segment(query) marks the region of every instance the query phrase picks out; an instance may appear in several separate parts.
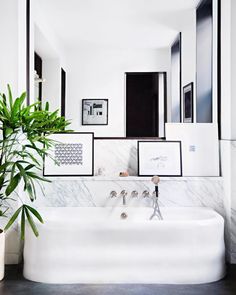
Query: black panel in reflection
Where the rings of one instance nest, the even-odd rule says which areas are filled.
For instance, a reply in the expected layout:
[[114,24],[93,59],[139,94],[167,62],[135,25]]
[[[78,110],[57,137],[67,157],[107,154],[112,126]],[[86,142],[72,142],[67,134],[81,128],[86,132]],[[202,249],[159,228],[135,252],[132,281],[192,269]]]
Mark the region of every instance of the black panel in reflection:
[[171,49],[171,122],[181,122],[181,33],[180,33],[174,43],[172,44]]
[[212,60],[213,53],[212,48],[213,30],[213,26],[212,24],[213,20],[212,5],[212,0],[204,0],[200,5],[197,10],[197,83],[196,87],[197,93],[197,122],[202,123],[212,123],[212,71],[213,67]]

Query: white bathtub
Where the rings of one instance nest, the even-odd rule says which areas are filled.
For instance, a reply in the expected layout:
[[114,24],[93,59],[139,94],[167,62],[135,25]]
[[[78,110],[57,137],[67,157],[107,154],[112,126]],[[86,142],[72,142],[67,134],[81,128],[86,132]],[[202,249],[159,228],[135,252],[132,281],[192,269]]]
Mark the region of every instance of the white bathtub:
[[[223,218],[213,210],[205,208],[162,208],[164,219],[163,221],[154,220],[150,221],[149,218],[152,212],[152,208],[109,208],[82,207],[84,208],[41,208],[40,211],[45,221],[45,225],[37,224],[41,235],[37,239],[27,227],[24,251],[24,277],[30,280],[47,283],[165,283],[176,284],[183,283],[187,284],[213,282],[221,279],[225,273],[224,222]],[[128,213],[128,218],[123,220],[119,217],[122,212]]]

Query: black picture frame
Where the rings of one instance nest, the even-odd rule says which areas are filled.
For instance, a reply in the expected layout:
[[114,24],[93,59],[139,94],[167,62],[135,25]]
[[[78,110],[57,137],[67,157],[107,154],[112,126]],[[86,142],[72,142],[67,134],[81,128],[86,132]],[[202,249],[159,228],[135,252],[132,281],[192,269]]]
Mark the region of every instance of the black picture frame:
[[[151,177],[155,175],[157,175],[163,177],[182,177],[182,170],[183,172],[182,163],[182,146],[181,141],[155,141],[151,140],[153,141],[138,141],[137,144],[137,149],[138,167],[138,176],[141,177]],[[144,143],[147,144],[147,143],[158,144],[165,144],[178,143],[179,145],[179,173],[174,174],[162,174],[156,172],[158,171],[152,171],[155,173],[151,174],[145,174],[147,173],[142,174],[140,171],[140,150],[140,145]]]
[[43,167],[43,176],[48,177],[90,177],[94,176],[94,133],[92,132],[59,132],[52,134],[55,135],[62,134],[65,136],[73,134],[80,135],[80,134],[85,135],[90,135],[92,136],[91,145],[92,143],[91,160],[91,173],[82,174],[73,174],[75,173],[67,174],[59,174],[49,173],[49,174],[44,171],[46,171],[45,164],[45,158],[44,156]]
[[[85,126],[101,126],[108,125],[108,113],[109,109],[108,104],[109,104],[108,99],[100,98],[91,98],[87,99],[82,99],[82,125]],[[102,101],[106,102],[106,106],[107,106],[106,110],[106,114],[105,119],[106,117],[105,123],[85,123],[84,120],[85,120],[84,115],[84,105],[86,101],[93,101],[97,102],[98,101]]]
[[194,121],[194,83],[192,82],[183,87],[183,123],[193,123]]

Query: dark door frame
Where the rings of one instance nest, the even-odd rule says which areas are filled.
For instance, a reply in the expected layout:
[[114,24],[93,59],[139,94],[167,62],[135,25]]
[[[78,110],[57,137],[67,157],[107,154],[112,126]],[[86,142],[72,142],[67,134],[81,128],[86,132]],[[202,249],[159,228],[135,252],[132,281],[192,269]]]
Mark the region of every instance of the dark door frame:
[[[39,54],[36,53],[38,52],[34,52],[34,68],[39,76],[40,79],[42,79],[42,59]],[[42,82],[39,82],[39,95],[38,99],[41,103],[42,101]]]
[[61,69],[61,116],[65,117],[66,100],[66,72],[62,67]]
[[26,102],[28,106],[30,103],[30,16],[31,18],[30,9],[30,0],[26,0],[26,89],[27,95]]
[[[160,75],[158,74],[163,74],[164,78],[164,137],[159,137],[159,128],[158,127],[157,133],[158,135],[155,137],[151,137],[154,138],[165,138],[165,124],[167,121],[167,72],[163,71],[154,71],[150,72],[125,72],[125,78],[124,76],[125,84],[125,136],[127,133],[126,134],[127,120],[127,89],[126,85],[127,81],[127,74],[132,75],[145,75],[155,74]],[[157,120],[159,124],[159,113],[158,110],[156,114],[157,116]],[[159,108],[159,94],[158,96],[157,111]],[[129,139],[130,138],[137,138],[135,137],[130,137],[126,136],[125,138]],[[139,137],[142,138],[151,138],[149,137]]]

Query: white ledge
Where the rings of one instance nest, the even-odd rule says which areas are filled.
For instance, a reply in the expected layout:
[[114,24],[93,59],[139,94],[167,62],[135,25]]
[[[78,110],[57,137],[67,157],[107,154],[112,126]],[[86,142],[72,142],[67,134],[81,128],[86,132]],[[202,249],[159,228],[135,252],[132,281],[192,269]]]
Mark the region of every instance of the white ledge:
[[[65,176],[61,177],[46,177],[46,178],[51,180],[52,181],[72,181],[70,180],[77,181],[151,181],[151,177],[142,177],[134,176],[122,177],[102,176],[81,177],[79,176]],[[160,177],[161,181],[165,182],[166,181],[179,181],[177,182],[186,181],[220,181],[224,179],[221,177],[214,177],[208,176],[210,177]]]

